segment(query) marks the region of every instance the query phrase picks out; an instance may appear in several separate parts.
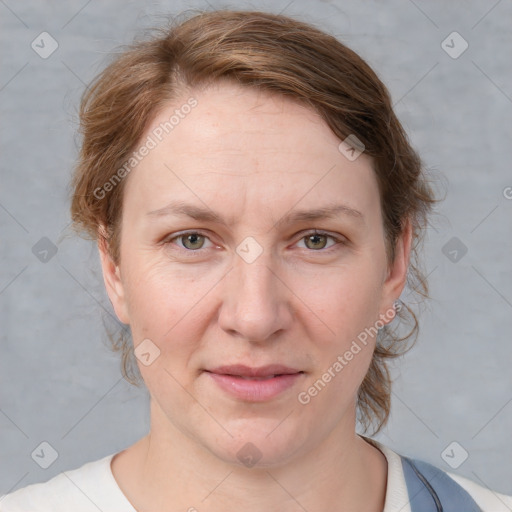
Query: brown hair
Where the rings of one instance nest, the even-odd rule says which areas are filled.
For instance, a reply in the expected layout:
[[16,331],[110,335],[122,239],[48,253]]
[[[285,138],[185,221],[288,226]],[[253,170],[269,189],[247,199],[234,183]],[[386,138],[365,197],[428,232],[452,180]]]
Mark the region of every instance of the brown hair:
[[[107,244],[114,261],[119,262],[119,243],[124,179],[99,200],[97,191],[115,175],[135,150],[149,123],[164,104],[183,95],[183,91],[225,79],[235,81],[242,86],[253,87],[285,96],[303,104],[317,112],[341,141],[353,134],[365,145],[365,153],[371,156],[380,192],[388,261],[393,262],[396,242],[408,219],[412,223],[413,243],[407,279],[411,291],[428,298],[428,286],[419,267],[419,246],[435,199],[418,156],[410,145],[402,127],[394,113],[389,93],[375,73],[364,60],[334,37],[310,25],[285,16],[259,12],[220,10],[211,12],[202,12],[162,30],[148,40],[136,43],[121,53],[95,80],[83,95],[80,111],[81,130],[83,137],[79,161],[73,180],[72,219],[77,230],[84,230],[94,239]],[[366,432],[375,423],[374,433],[379,431],[389,418],[391,381],[387,360],[401,355],[409,348],[404,345],[405,340],[416,340],[419,328],[416,316],[407,303],[396,313],[402,324],[412,323],[411,331],[400,337],[397,326],[386,325],[379,332],[372,362],[358,393],[358,417]],[[129,336],[124,328],[113,347],[122,351],[124,377],[134,384],[139,380]]]

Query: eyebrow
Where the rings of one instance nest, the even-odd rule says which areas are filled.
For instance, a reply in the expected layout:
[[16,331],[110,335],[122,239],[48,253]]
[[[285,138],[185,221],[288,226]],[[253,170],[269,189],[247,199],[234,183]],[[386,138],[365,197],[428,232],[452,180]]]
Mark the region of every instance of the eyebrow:
[[[340,204],[332,204],[324,207],[314,209],[292,210],[275,222],[274,227],[290,224],[303,221],[316,221],[324,219],[332,219],[342,214],[360,221],[364,223],[364,215],[359,211],[346,205]],[[228,226],[228,222],[219,215],[207,207],[202,207],[194,205],[181,201],[173,201],[162,208],[148,212],[147,216],[153,217],[172,216],[186,216],[198,221],[217,223],[224,226]]]
[[186,216],[194,219],[198,221],[218,223],[227,227],[227,222],[219,215],[207,207],[201,207],[183,202],[184,201],[173,201],[164,207],[159,209],[148,212],[147,215],[151,217],[159,217],[172,215],[173,216]]
[[340,204],[333,204],[320,208],[305,210],[292,210],[276,222],[275,226],[290,224],[303,221],[316,221],[326,219],[332,219],[337,217],[341,214],[355,219],[361,222],[364,222],[364,215],[359,211],[346,205]]

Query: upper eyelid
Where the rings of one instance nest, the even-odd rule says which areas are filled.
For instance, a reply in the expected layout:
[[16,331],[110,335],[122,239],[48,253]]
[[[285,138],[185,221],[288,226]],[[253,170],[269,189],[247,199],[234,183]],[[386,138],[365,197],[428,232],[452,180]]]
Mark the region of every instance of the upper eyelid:
[[174,240],[184,237],[190,234],[198,234],[206,238],[213,244],[214,244],[209,236],[202,231],[200,230],[190,230],[188,231],[182,232],[175,235],[171,237],[165,237],[162,241],[165,245],[165,243],[169,243]]
[[[322,230],[313,228],[309,230],[304,230],[298,233],[302,233],[302,234],[297,241],[299,241],[308,236],[316,234],[330,238],[334,239],[337,243],[341,243],[345,242],[345,237],[342,235],[334,235]],[[169,243],[172,241],[190,234],[198,234],[208,239],[211,243],[215,245],[208,234],[204,231],[197,229],[199,230],[190,230],[183,232],[177,234],[171,237],[167,237],[162,241],[165,243]],[[191,250],[187,250],[190,252],[197,252],[204,248],[200,248],[195,251]]]

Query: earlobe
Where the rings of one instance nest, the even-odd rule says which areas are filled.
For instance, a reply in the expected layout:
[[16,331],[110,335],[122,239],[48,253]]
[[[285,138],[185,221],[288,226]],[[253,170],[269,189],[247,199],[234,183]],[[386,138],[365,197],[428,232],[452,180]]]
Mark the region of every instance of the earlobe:
[[98,247],[105,287],[111,303],[118,318],[122,323],[129,324],[129,318],[124,287],[121,277],[119,266],[114,263],[110,254],[107,239],[100,232],[98,239]]

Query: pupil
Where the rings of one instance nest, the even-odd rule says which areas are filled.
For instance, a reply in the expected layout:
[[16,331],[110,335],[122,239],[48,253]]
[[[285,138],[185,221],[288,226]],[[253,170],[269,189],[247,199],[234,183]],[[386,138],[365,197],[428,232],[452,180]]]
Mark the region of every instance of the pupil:
[[[195,234],[191,234],[187,236],[187,241],[192,245],[198,244],[200,246],[201,244],[199,238],[202,235]],[[198,241],[199,239],[199,243]]]
[[311,235],[309,238],[310,242],[317,247],[318,247],[318,244],[323,245],[322,243],[322,239],[325,237],[322,235],[314,234],[316,235]]

